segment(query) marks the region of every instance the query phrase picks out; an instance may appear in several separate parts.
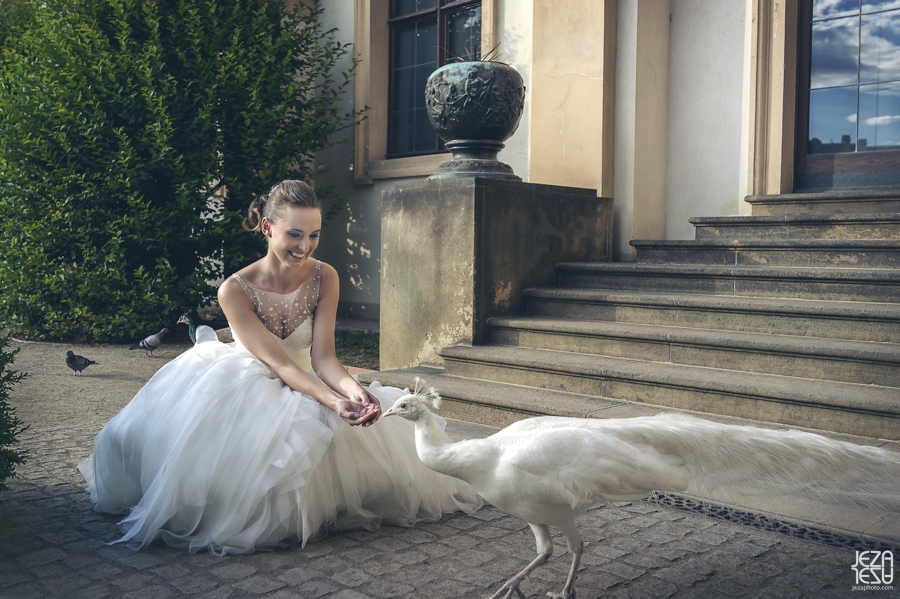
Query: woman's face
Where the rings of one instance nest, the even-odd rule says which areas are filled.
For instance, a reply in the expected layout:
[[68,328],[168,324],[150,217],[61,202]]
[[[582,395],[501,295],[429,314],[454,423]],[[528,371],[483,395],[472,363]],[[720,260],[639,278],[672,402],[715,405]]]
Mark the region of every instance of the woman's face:
[[272,221],[264,217],[262,221],[262,231],[268,240],[269,252],[274,254],[277,259],[289,268],[296,268],[303,265],[317,247],[321,231],[321,211],[316,208],[305,208],[287,205],[282,217]]

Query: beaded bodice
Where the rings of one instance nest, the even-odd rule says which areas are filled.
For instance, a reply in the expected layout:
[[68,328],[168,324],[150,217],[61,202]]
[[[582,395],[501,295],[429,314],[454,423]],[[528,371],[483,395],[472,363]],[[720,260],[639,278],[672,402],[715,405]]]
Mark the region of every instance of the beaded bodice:
[[[317,261],[314,274],[295,290],[285,295],[255,288],[244,281],[236,274],[232,275],[239,283],[247,294],[259,318],[289,356],[302,368],[308,372],[312,372],[310,357],[310,349],[313,337],[314,313],[319,298],[321,271],[321,262]],[[239,339],[235,336],[236,345],[243,347]]]

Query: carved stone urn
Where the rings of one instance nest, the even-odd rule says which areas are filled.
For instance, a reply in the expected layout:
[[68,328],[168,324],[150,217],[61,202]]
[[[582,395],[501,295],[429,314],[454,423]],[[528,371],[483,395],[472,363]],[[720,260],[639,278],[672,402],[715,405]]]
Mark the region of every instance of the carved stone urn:
[[525,91],[523,79],[515,69],[502,63],[481,61],[451,63],[439,68],[429,78],[425,87],[427,113],[434,129],[445,142],[446,148],[452,152],[452,160],[439,166],[430,179],[478,177],[521,181],[511,167],[497,160],[498,152],[504,147],[504,143],[517,129],[523,111]]

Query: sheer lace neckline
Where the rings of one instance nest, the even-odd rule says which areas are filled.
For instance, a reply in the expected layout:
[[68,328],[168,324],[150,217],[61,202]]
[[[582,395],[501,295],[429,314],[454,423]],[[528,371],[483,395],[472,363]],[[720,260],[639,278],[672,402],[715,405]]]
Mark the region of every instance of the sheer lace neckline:
[[317,261],[314,274],[306,280],[295,290],[288,293],[280,293],[263,290],[255,287],[247,283],[236,273],[232,275],[239,283],[247,294],[257,315],[269,331],[280,340],[285,340],[308,321],[311,326],[314,313],[319,297],[321,266],[321,262]]
[[319,276],[321,262],[317,260],[315,269],[312,275],[300,283],[300,284],[295,290],[285,293],[280,293],[266,290],[251,284],[243,279],[235,272],[232,277],[239,281],[245,289],[248,287],[255,291],[271,295],[282,296],[294,295],[308,283]]

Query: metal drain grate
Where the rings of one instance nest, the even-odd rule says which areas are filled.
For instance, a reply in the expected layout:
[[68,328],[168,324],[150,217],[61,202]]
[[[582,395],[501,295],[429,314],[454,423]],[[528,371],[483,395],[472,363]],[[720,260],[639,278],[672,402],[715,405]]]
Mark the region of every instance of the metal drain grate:
[[855,551],[874,550],[879,551],[890,550],[897,554],[900,550],[900,545],[877,539],[848,535],[838,532],[780,520],[763,514],[755,513],[679,495],[654,491],[649,497],[639,502],[664,508],[682,511],[795,538],[846,551]]

